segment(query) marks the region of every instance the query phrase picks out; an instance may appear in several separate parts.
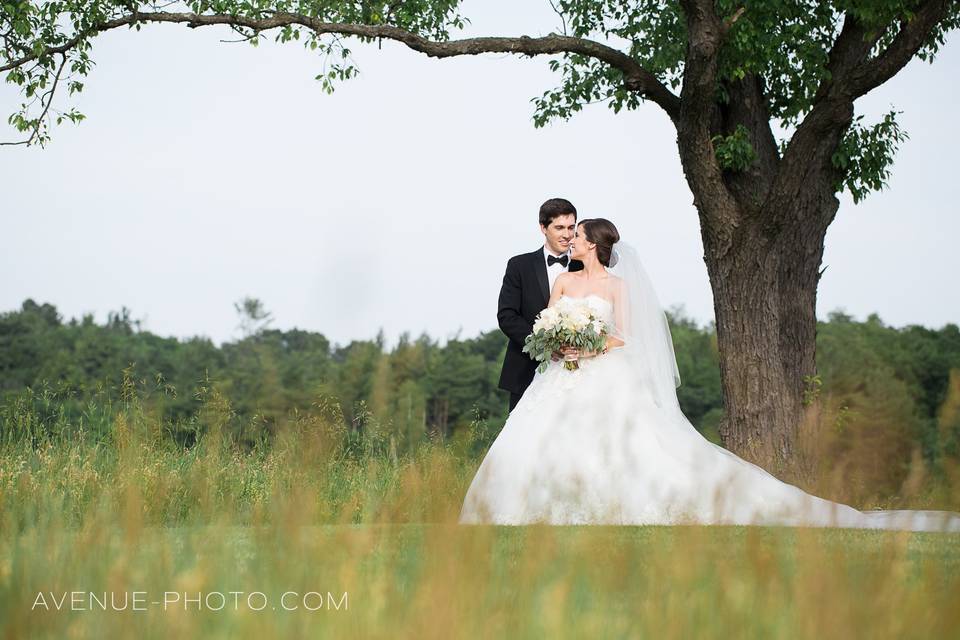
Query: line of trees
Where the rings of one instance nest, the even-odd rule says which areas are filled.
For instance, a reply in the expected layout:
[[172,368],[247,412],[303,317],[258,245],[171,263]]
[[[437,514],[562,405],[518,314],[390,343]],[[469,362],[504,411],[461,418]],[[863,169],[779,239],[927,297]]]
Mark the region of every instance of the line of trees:
[[[18,310],[0,314],[0,441],[16,437],[13,405],[29,401],[31,415],[57,414],[56,425],[85,423],[96,437],[94,413],[104,414],[103,427],[109,429],[109,405],[135,389],[154,413],[168,438],[190,447],[206,428],[198,418],[209,389],[215,388],[229,401],[233,439],[247,444],[270,436],[294,414],[333,406],[347,431],[385,430],[398,449],[409,450],[428,437],[450,439],[483,422],[493,438],[506,418],[507,396],[495,387],[507,341],[497,329],[469,338],[454,337],[443,343],[424,335],[414,339],[405,334],[389,349],[383,335],[338,346],[316,331],[269,329],[270,317],[257,301],[248,299],[237,306],[245,336],[217,347],[208,338],[175,339],[143,331],[128,309],[110,313],[102,325],[89,315],[64,321],[55,306],[27,299]],[[820,461],[824,466],[852,465],[863,484],[895,490],[906,476],[916,455],[936,470],[946,460],[960,461],[960,328],[953,323],[936,330],[920,326],[888,327],[874,314],[861,323],[838,311],[818,326],[818,375],[808,381],[808,402],[823,405]],[[678,390],[683,411],[705,436],[718,443],[723,411],[716,332],[712,325],[702,327],[678,310],[669,314],[683,384]]]
[[[257,300],[247,299],[236,305],[243,337],[218,346],[203,336],[180,340],[143,331],[128,309],[109,313],[105,324],[98,324],[90,314],[64,321],[54,305],[25,300],[20,310],[0,314],[0,401],[7,402],[28,388],[53,387],[78,413],[89,400],[120,392],[125,373],[144,390],[163,397],[162,418],[169,422],[175,437],[188,445],[196,435],[184,427],[201,403],[197,389],[214,386],[229,399],[235,415],[236,428],[251,436],[270,431],[293,410],[306,411],[322,402],[336,402],[348,427],[361,431],[372,418],[379,424],[389,424],[403,442],[411,444],[428,435],[447,437],[479,420],[502,426],[507,410],[507,394],[496,387],[507,339],[496,329],[471,338],[454,337],[442,343],[424,334],[414,338],[405,334],[389,349],[382,333],[372,340],[356,340],[344,345],[333,344],[320,333],[298,329],[282,330],[270,328],[271,317]],[[680,389],[687,414],[699,424],[720,406],[720,386],[714,334],[678,313],[672,319],[684,384]]]

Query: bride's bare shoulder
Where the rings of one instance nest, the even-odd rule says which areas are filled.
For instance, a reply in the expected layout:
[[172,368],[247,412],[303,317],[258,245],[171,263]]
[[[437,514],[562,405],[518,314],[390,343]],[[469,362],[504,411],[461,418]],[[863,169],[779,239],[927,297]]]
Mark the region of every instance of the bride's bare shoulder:
[[615,297],[619,297],[620,294],[625,291],[625,282],[622,277],[610,274],[609,285],[609,289]]

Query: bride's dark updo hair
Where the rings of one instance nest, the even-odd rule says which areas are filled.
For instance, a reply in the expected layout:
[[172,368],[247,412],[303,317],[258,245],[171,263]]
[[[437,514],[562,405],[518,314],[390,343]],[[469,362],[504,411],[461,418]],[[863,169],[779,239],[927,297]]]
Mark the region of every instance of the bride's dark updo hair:
[[600,263],[606,267],[610,266],[612,250],[613,245],[620,240],[619,232],[613,223],[606,219],[600,218],[593,219],[584,219],[579,224],[585,234],[588,241],[596,245],[597,256]]

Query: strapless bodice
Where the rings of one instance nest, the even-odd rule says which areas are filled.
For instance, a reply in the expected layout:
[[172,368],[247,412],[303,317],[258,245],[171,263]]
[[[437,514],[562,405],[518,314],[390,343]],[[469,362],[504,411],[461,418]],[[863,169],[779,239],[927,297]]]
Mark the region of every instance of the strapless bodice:
[[558,305],[563,304],[566,302],[579,303],[585,302],[596,314],[606,322],[612,324],[614,319],[613,309],[614,309],[613,303],[605,298],[596,294],[591,294],[576,297],[563,294],[558,301]]

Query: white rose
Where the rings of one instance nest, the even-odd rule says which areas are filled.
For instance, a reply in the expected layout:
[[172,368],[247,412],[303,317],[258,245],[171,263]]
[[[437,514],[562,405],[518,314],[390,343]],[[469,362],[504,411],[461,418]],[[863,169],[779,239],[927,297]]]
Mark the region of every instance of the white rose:
[[534,331],[545,330],[551,330],[556,327],[558,319],[558,314],[556,309],[551,307],[543,310],[539,315],[533,326]]
[[582,330],[591,322],[589,310],[581,306],[571,311],[568,317],[573,328],[578,331]]
[[555,328],[559,322],[560,316],[559,311],[555,308],[546,308],[546,320],[547,326],[551,328]]

